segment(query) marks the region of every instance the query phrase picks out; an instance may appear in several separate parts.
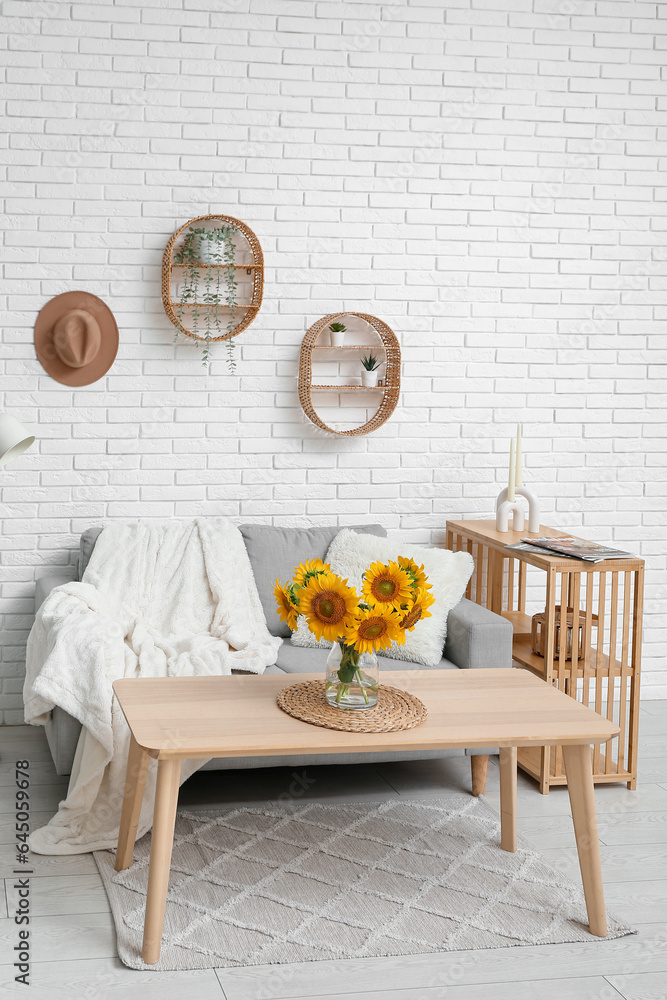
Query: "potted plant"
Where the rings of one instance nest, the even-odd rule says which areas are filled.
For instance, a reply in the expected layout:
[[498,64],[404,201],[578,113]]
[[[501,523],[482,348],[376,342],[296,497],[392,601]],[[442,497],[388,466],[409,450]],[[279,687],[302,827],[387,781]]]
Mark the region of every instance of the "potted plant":
[[363,368],[362,373],[362,385],[365,387],[373,387],[377,386],[380,363],[371,353],[361,359]]
[[[235,247],[234,240],[235,228],[227,225],[218,228],[190,227],[181,248],[174,258],[175,263],[184,265],[184,270],[177,311],[178,318],[182,320],[185,308],[191,308],[190,323],[193,334],[203,342],[202,362],[207,367],[211,358],[210,348],[211,340],[223,336],[223,326],[227,330],[228,367],[231,374],[235,370],[233,330],[235,325],[236,291]],[[228,312],[226,323],[222,314]],[[203,323],[203,337],[199,332]]]
[[396,561],[372,563],[362,575],[362,596],[320,559],[311,559],[295,568],[292,580],[283,585],[277,579],[274,591],[279,616],[294,632],[300,615],[305,616],[308,627],[318,641],[325,639],[332,643],[326,666],[325,699],[329,705],[343,709],[361,710],[373,708],[377,704],[379,683],[378,651],[391,648],[392,643],[405,644],[406,632],[413,630],[423,618],[432,616],[429,609],[435,602],[423,565],[419,566],[410,558],[400,557]]
[[344,344],[344,335],[347,327],[342,323],[338,322],[333,322],[329,327],[331,342],[331,347],[342,347]]

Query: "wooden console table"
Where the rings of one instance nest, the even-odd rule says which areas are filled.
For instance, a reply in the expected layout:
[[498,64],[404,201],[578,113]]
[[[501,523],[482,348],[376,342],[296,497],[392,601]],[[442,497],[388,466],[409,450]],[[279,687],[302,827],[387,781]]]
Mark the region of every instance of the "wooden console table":
[[[515,662],[620,726],[620,734],[593,756],[593,776],[595,783],[626,781],[629,789],[636,789],[644,562],[641,558],[614,559],[594,564],[562,556],[512,550],[505,548],[525,537],[572,536],[568,533],[540,525],[540,532],[497,532],[494,520],[447,520],[447,548],[467,551],[474,557],[475,569],[465,596],[510,620],[514,628],[513,655]],[[517,762],[522,769],[539,781],[541,793],[548,793],[550,786],[567,784],[561,747],[520,748]],[[526,592],[528,565],[545,572],[546,595],[542,605],[534,610],[544,612],[543,641],[544,657],[533,652],[531,642],[532,616],[526,613]],[[571,659],[567,659],[567,641],[557,642],[561,607],[571,611]]]

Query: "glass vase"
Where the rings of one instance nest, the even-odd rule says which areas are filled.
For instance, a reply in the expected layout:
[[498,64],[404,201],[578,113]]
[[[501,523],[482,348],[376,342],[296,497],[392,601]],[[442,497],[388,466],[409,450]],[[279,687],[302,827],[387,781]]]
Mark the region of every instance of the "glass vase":
[[326,678],[326,701],[332,706],[343,709],[361,710],[370,709],[377,704],[379,681],[379,665],[375,653],[358,653],[355,649],[340,642],[335,642],[327,657]]

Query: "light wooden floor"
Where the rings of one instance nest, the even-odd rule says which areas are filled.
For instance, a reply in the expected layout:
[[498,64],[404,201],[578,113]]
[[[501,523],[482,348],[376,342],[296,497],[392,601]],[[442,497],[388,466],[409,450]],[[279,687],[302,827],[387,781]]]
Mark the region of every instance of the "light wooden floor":
[[[516,948],[420,956],[311,963],[298,965],[167,973],[136,972],[125,968],[115,956],[114,933],[109,908],[92,856],[54,857],[32,856],[32,948],[34,959],[30,1000],[55,1000],[85,997],[91,1000],[181,1000],[185,996],[198,1000],[309,1000],[316,997],[331,1000],[517,1000],[666,1000],[667,988],[667,702],[649,702],[642,708],[640,734],[640,778],[637,792],[629,792],[624,785],[598,787],[596,793],[607,904],[638,929],[638,935],[608,942]],[[291,790],[321,801],[437,795],[442,787],[470,790],[468,759],[436,762],[308,769],[307,776],[315,782],[303,791],[298,776],[284,769],[195,775],[181,792],[181,802],[190,804],[260,802]],[[0,995],[27,995],[14,980],[12,948],[16,942],[12,870],[14,866],[13,765],[16,759],[30,759],[33,828],[48,820],[66,789],[67,779],[55,777],[42,729],[30,727],[0,727]],[[558,788],[541,797],[531,780],[519,775],[519,830],[573,878],[579,878],[566,789]],[[486,796],[498,807],[498,767],[492,759]]]

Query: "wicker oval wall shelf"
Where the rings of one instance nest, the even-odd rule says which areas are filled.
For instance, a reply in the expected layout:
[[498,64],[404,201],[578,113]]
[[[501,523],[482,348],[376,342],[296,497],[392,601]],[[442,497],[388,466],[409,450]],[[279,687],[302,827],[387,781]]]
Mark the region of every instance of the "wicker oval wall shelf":
[[[299,399],[305,414],[312,423],[321,429],[330,433],[346,436],[364,435],[375,431],[387,421],[395,409],[398,402],[400,391],[401,357],[400,348],[396,335],[386,323],[376,317],[362,313],[344,312],[325,316],[315,322],[306,333],[301,344],[298,384]],[[313,352],[326,351],[345,351],[354,350],[358,352],[382,350],[385,356],[385,371],[383,384],[373,388],[352,384],[313,384]],[[382,393],[382,398],[374,415],[361,426],[346,430],[337,430],[327,425],[316,412],[313,403],[312,392],[325,389],[330,392],[351,392]],[[330,324],[345,317],[356,317],[366,323],[379,336],[379,342],[331,347],[326,344],[317,344],[318,338],[326,331]]]
[[169,320],[181,333],[196,340],[206,340],[206,335],[187,328],[188,317],[184,315],[180,319],[175,310],[192,312],[194,305],[203,310],[209,307],[204,300],[181,302],[172,300],[172,282],[178,281],[184,268],[194,266],[202,270],[225,271],[225,265],[202,263],[195,265],[176,263],[174,259],[179,239],[189,227],[209,221],[220,222],[222,226],[213,228],[231,227],[242,237],[245,247],[236,248],[244,251],[247,261],[233,264],[238,272],[245,272],[252,277],[250,302],[237,303],[233,309],[239,313],[239,319],[230,331],[209,338],[211,342],[227,340],[238,335],[252,323],[260,309],[263,295],[264,273],[263,253],[257,236],[246,224],[236,218],[224,215],[213,214],[197,217],[188,221],[175,232],[167,244],[163,255],[162,270],[162,297],[164,309]]

